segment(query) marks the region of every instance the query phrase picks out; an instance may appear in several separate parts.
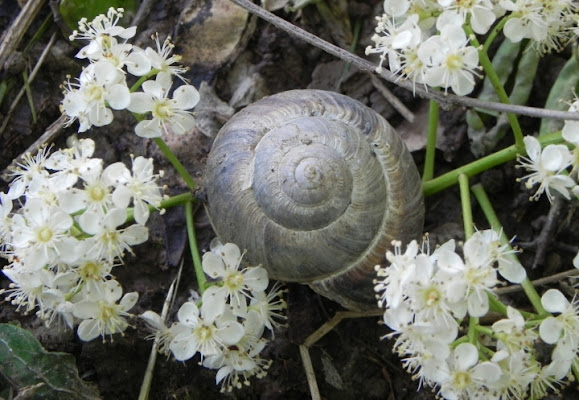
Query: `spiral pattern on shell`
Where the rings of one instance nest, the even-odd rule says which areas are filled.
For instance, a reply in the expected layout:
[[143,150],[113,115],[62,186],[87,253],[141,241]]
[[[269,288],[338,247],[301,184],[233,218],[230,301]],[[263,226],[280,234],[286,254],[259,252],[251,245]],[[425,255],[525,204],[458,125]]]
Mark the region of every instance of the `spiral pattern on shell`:
[[267,268],[271,277],[280,280],[307,283],[317,291],[351,309],[369,308],[375,303],[372,280],[375,276],[374,266],[381,262],[393,239],[406,242],[422,235],[424,211],[421,181],[411,156],[402,141],[385,119],[359,102],[340,94],[316,90],[295,90],[267,97],[247,107],[232,118],[218,133],[208,158],[205,177],[208,213],[215,231],[222,242],[232,242],[247,250],[246,260],[255,265],[260,264]]

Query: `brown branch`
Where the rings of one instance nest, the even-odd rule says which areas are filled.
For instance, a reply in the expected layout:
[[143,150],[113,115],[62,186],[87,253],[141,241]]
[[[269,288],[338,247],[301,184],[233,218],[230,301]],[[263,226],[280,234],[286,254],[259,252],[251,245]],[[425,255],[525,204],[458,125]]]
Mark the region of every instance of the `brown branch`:
[[484,101],[478,99],[450,94],[446,94],[440,91],[432,89],[427,90],[411,81],[405,80],[387,70],[377,73],[375,64],[363,59],[352,53],[323,40],[316,36],[280,18],[248,0],[230,0],[234,3],[285,31],[291,35],[307,42],[355,66],[361,70],[376,74],[384,79],[410,91],[422,97],[435,100],[445,108],[450,108],[458,106],[519,114],[538,118],[572,120],[579,120],[579,113],[545,109],[525,106]]
[[44,4],[45,0],[30,0],[24,5],[19,14],[10,27],[0,39],[0,69],[1,71],[7,59],[15,50],[34,19]]

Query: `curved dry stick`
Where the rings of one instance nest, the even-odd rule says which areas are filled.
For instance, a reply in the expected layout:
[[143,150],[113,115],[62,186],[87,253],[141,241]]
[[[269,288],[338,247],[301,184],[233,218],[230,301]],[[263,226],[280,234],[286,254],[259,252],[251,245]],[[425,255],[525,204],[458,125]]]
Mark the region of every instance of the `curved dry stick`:
[[422,97],[435,100],[445,108],[451,108],[458,105],[467,107],[519,114],[538,118],[572,120],[579,120],[579,113],[544,109],[532,107],[484,101],[473,98],[444,93],[433,89],[427,90],[411,81],[405,80],[387,70],[377,73],[375,64],[363,59],[352,53],[323,40],[316,36],[280,18],[248,0],[231,0],[231,1],[288,33],[317,47],[355,66],[361,70],[376,74],[384,79],[410,91]]

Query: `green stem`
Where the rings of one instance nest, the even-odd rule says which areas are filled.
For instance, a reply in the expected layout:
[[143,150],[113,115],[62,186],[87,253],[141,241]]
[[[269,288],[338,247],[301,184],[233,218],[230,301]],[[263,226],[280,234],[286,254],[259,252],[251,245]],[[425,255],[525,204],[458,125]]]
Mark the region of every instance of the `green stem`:
[[[469,25],[465,25],[464,29],[468,36],[471,43],[474,47],[478,48],[479,60],[487,76],[491,82],[496,92],[501,103],[510,104],[509,98],[489,58],[487,53],[477,40],[473,30]],[[524,149],[523,134],[516,115],[513,113],[506,113],[514,136],[516,148],[521,151]]]
[[153,139],[157,145],[166,157],[171,163],[186,183],[188,187],[192,190],[196,189],[196,185],[194,180],[164,141],[159,137]]
[[194,202],[195,200],[194,196],[190,193],[181,193],[183,194],[176,195],[163,200],[162,200],[159,208],[164,209],[169,208],[188,203],[189,202]]
[[479,326],[479,318],[477,317],[471,317],[470,316],[467,337],[468,335],[468,341],[472,344],[477,345],[478,343],[478,337],[476,328]]
[[496,339],[496,336],[494,331],[490,328],[486,326],[477,325],[476,329],[479,334],[482,334]]
[[[502,228],[502,226],[482,185],[480,183],[474,185],[471,189],[484,213],[487,220],[493,229],[500,234],[502,243],[510,247],[510,242],[506,234]],[[542,307],[540,296],[527,276],[520,285],[531,303],[537,312],[541,315],[547,314],[546,310]],[[519,263],[518,258],[512,253],[508,254],[508,256],[514,262]]]
[[505,316],[507,316],[507,306],[503,303],[491,292],[487,292],[487,296],[489,300],[489,309],[493,311],[497,312]]
[[156,75],[161,71],[157,69],[152,69],[150,72],[143,76],[139,78],[137,82],[131,86],[130,90],[131,94],[141,87],[142,84],[152,76]]
[[[458,183],[458,176],[464,174],[470,178],[478,174],[491,168],[513,160],[520,154],[524,154],[524,147],[522,151],[518,150],[516,146],[512,145],[480,159],[455,169],[447,173],[429,181],[423,183],[424,196],[428,196],[434,194]],[[549,144],[561,143],[563,140],[560,131],[551,134],[542,136],[537,138],[543,147]]]
[[494,26],[492,30],[489,33],[487,39],[486,39],[483,47],[483,51],[488,55],[488,51],[494,40],[498,34],[503,28],[506,23],[512,16],[512,15],[507,16],[509,17],[505,17],[500,20],[498,24]]
[[439,116],[439,103],[430,99],[429,106],[428,133],[427,138],[425,162],[422,180],[425,182],[432,180],[434,176],[434,165],[436,145],[437,128]]
[[194,223],[193,218],[193,203],[188,201],[185,205],[186,221],[189,245],[191,253],[196,277],[199,288],[200,293],[203,294],[207,286],[207,280],[204,272],[202,267],[202,263],[195,235]]
[[465,239],[468,240],[474,233],[474,226],[472,214],[472,209],[468,176],[461,174],[458,178],[460,190],[461,203],[465,236]]

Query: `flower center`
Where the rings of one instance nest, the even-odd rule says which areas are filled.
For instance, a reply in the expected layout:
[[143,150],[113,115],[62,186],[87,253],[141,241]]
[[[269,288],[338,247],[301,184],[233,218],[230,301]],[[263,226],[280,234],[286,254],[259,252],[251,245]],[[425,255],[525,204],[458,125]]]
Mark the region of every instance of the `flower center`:
[[104,88],[96,84],[91,84],[87,89],[85,95],[88,100],[88,102],[91,102],[100,103],[104,101],[104,92],[105,94]]
[[47,226],[40,228],[37,232],[36,237],[39,242],[44,242],[44,243],[48,242],[52,239],[53,235],[53,231],[48,227]]
[[230,290],[235,291],[239,289],[243,284],[244,278],[242,273],[238,271],[232,274],[231,274],[224,279],[224,283]]
[[431,307],[439,303],[441,296],[441,295],[438,289],[434,287],[429,287],[425,292],[425,302],[426,306]]
[[108,192],[105,188],[99,185],[94,185],[96,186],[89,186],[87,189],[88,194],[91,201],[96,203],[100,202],[107,196]]
[[452,54],[454,55],[449,55],[446,60],[446,65],[447,69],[452,70],[459,70],[463,67],[462,56],[458,54]]
[[170,100],[166,99],[156,103],[153,110],[152,111],[153,116],[162,120],[166,120],[171,118],[172,117],[174,113],[172,107],[170,103]]
[[210,328],[212,327],[205,325],[203,325],[198,328],[195,332],[200,341],[203,342],[210,340],[213,336],[213,329]]
[[463,390],[469,386],[471,382],[471,377],[469,373],[464,371],[459,371],[454,374],[453,381],[453,385],[455,389],[459,390]]
[[79,272],[83,280],[95,280],[96,277],[100,276],[100,264],[99,264],[95,262],[87,262],[81,267]]

